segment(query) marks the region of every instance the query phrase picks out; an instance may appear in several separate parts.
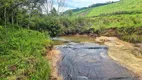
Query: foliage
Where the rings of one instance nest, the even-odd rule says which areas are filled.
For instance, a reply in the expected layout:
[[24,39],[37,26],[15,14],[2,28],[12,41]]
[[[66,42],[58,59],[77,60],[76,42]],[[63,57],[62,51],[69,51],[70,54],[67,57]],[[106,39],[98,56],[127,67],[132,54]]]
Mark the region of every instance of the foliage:
[[77,17],[73,18],[65,16],[41,16],[43,17],[39,16],[37,16],[31,19],[33,20],[31,21],[33,25],[33,27],[30,27],[31,29],[41,31],[48,31],[48,32],[52,37],[62,35],[71,33],[69,34],[72,34],[73,32],[73,34],[78,32],[79,33],[87,29],[87,27],[88,29],[90,25],[89,24],[89,19],[82,17]]
[[73,16],[73,14],[72,10],[68,10],[66,14],[69,16]]
[[60,23],[62,31],[62,34],[72,34],[81,33],[90,28],[90,22],[88,18],[82,17],[73,17],[75,18],[68,17],[70,18],[64,17],[60,17]]
[[58,16],[58,13],[54,7],[50,12],[51,12],[51,16]]
[[43,56],[46,52],[46,50],[45,46],[50,46],[51,41],[50,40],[48,35],[44,33],[39,32],[25,29],[18,27],[8,26],[8,28],[4,28],[2,27],[0,31],[0,67],[0,79],[8,80],[6,79],[14,80],[18,79],[27,80],[40,80],[40,79],[44,80],[48,80],[49,78],[49,73],[50,71],[49,66],[47,60],[43,58]]

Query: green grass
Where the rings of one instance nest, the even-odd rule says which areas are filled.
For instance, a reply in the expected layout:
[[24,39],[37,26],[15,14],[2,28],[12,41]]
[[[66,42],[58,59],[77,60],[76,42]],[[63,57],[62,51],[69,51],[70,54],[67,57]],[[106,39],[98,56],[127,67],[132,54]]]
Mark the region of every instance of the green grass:
[[141,24],[142,20],[142,14],[136,14],[138,15],[133,14],[131,15],[119,15],[105,16],[100,17],[90,18],[93,24],[92,27],[93,28],[96,30],[104,28],[106,29],[109,28],[113,28],[118,27],[116,28],[125,27],[142,27],[142,22]]
[[120,0],[120,2],[115,3],[103,6],[94,8],[92,11],[89,11],[91,12],[86,15],[90,17],[91,16],[97,16],[101,14],[105,14],[117,12],[126,11],[128,12],[131,11],[129,12],[136,11],[142,12],[142,4],[141,6],[142,0]]
[[0,26],[0,79],[3,80],[49,80],[50,70],[48,63],[48,62],[44,57],[44,56],[46,53],[46,49],[45,47],[50,45],[51,41],[50,42],[49,36],[44,33],[43,33],[36,31],[29,30],[17,27],[9,26],[7,26],[7,28]]
[[142,35],[141,37],[142,31],[142,22],[141,24],[142,20],[142,14],[132,14],[130,15],[125,14],[121,15],[115,15],[105,16],[101,16],[93,18],[90,18],[92,22],[93,25],[90,27],[94,29],[94,32],[98,32],[99,30],[100,35],[111,36],[119,37],[119,38],[128,42],[135,43],[141,43],[142,41]]
[[[120,0],[119,2],[106,5],[98,7],[96,7],[90,10],[90,8],[87,8],[91,11],[87,14],[86,13],[86,17],[89,17],[92,23],[92,26],[91,27],[95,29],[107,28],[120,27],[142,27],[142,4],[141,6],[142,0]],[[83,13],[88,10],[86,9],[84,10],[77,12],[81,14]]]
[[88,14],[93,8],[88,8],[86,9],[81,10],[77,12],[75,12],[74,11],[73,16],[82,16],[83,14],[83,16]]

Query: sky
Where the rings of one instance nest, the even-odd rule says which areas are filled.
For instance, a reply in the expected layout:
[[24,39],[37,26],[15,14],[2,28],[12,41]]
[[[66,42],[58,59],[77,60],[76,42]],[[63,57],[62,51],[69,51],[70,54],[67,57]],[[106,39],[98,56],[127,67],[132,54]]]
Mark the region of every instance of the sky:
[[73,9],[77,8],[86,7],[93,4],[98,3],[103,3],[111,1],[120,1],[118,0],[64,0],[66,1],[66,5],[65,10],[69,9]]
[[[78,8],[87,7],[93,4],[100,3],[105,3],[111,1],[120,1],[118,0],[65,0],[65,6],[59,11],[62,12],[63,12],[70,9],[74,9]],[[54,4],[54,6],[57,10],[57,4]],[[43,5],[48,6],[46,4]],[[45,10],[45,8],[42,9]],[[56,2],[57,0],[54,1]],[[49,9],[49,11],[50,11],[50,10]]]

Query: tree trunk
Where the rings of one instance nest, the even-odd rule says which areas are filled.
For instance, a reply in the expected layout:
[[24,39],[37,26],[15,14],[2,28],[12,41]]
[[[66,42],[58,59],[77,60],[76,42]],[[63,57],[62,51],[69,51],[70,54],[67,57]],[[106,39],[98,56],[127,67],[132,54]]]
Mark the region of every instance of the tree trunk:
[[47,0],[47,14],[48,16],[49,8],[49,1]]
[[27,28],[29,29],[30,27],[30,23],[31,17],[31,13],[30,11],[28,20],[28,24]]
[[7,8],[5,6],[4,11],[4,15],[5,23],[4,21],[5,29],[5,35],[7,35],[7,28],[6,30],[7,26],[7,9],[6,11]]
[[12,24],[14,24],[14,11],[12,9],[12,16],[11,19],[12,17],[11,21],[12,19]]
[[4,15],[5,23],[5,27],[6,29],[7,22],[7,18],[6,13],[7,15],[6,6],[4,9]]

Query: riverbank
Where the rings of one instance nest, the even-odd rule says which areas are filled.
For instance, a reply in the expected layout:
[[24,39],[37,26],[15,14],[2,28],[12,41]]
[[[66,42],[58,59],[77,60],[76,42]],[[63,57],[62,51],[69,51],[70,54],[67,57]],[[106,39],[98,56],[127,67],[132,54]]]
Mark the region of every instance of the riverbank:
[[59,76],[58,71],[58,62],[59,62],[61,58],[60,53],[60,51],[54,48],[52,50],[48,52],[47,57],[48,60],[50,65],[51,70],[50,79],[51,80],[63,80],[61,76]]
[[138,49],[140,50],[141,47],[139,47],[133,46],[135,45],[130,43],[117,39],[119,38],[113,37],[102,37],[104,36],[96,38],[96,42],[102,43],[108,46],[109,48],[109,49],[108,53],[111,58],[119,63],[130,70],[134,72],[137,76],[137,77],[141,77],[139,78],[142,79],[142,58],[140,58],[142,53],[139,52]]

